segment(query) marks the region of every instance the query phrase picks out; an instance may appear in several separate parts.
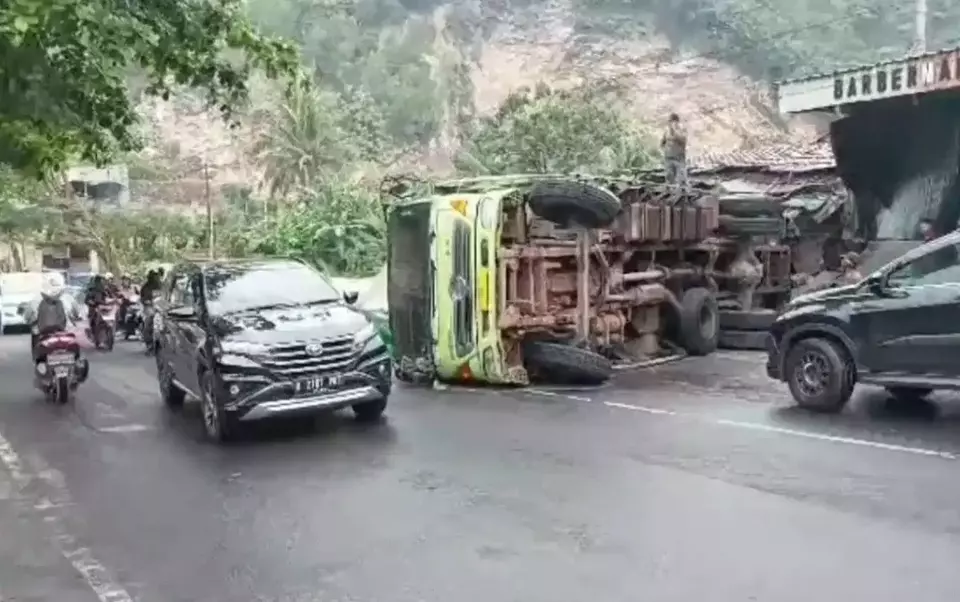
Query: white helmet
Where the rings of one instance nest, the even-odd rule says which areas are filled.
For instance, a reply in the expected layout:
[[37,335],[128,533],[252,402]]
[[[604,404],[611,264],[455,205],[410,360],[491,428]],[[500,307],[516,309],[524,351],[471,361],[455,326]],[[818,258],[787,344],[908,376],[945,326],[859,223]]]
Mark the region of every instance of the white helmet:
[[62,274],[58,272],[50,272],[45,275],[43,283],[43,294],[52,297],[57,297],[62,293],[65,287],[65,280]]
[[108,280],[110,280],[114,278],[114,276],[112,272],[107,272],[104,274],[104,278]]

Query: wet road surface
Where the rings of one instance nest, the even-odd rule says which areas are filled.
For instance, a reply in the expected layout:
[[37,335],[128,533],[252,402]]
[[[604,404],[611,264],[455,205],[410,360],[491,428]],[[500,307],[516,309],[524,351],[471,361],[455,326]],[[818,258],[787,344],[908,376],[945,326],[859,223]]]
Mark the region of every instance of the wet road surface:
[[305,423],[258,426],[237,444],[222,449],[202,442],[196,408],[170,413],[158,400],[152,359],[140,355],[138,343],[118,344],[115,353],[94,355],[92,380],[81,387],[75,408],[50,408],[32,391],[24,337],[0,337],[0,600],[189,602],[210,601],[438,602],[729,601],[955,601],[960,590],[960,486],[956,485],[960,455],[960,401],[947,396],[918,411],[892,407],[881,392],[860,391],[849,411],[837,417],[812,416],[790,409],[784,391],[763,377],[761,356],[729,352],[620,377],[611,386],[589,390],[484,391],[396,389],[383,424],[361,427],[346,413]]

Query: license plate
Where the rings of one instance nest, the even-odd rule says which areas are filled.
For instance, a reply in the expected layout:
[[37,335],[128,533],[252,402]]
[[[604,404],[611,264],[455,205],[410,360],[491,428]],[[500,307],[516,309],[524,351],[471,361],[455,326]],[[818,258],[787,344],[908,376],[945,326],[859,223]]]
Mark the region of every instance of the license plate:
[[54,366],[54,375],[57,377],[64,377],[69,375],[70,370],[69,366]]
[[326,376],[300,380],[295,383],[294,388],[296,394],[308,394],[321,392],[336,387],[339,383],[339,376]]
[[72,364],[74,361],[74,357],[71,353],[57,352],[49,355],[47,360],[48,364],[55,365]]

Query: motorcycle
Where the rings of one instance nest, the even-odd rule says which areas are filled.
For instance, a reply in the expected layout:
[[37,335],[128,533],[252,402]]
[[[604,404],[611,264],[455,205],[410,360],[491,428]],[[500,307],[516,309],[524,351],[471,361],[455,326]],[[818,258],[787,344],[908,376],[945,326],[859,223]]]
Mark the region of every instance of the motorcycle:
[[77,386],[86,380],[89,370],[89,364],[80,354],[80,346],[74,333],[63,331],[41,337],[36,351],[37,357],[35,364],[35,386],[44,392],[47,402],[63,405],[69,403]]
[[87,335],[97,348],[108,351],[112,351],[115,342],[116,332],[116,319],[118,307],[118,302],[115,300],[111,300],[99,305],[95,308],[96,316],[95,325],[87,329]]
[[142,333],[143,327],[143,318],[144,312],[142,303],[139,295],[132,295],[127,298],[122,327],[124,339],[128,340],[139,333]]

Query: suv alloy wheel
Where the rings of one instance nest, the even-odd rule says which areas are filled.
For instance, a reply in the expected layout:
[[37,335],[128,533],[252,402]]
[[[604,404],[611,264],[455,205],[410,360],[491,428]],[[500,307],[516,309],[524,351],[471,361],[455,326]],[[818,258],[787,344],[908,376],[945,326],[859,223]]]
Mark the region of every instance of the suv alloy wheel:
[[852,394],[855,382],[853,370],[846,352],[833,342],[823,338],[811,338],[799,341],[789,350],[785,364],[785,375],[791,394],[799,406],[813,411],[834,413],[842,410]]

